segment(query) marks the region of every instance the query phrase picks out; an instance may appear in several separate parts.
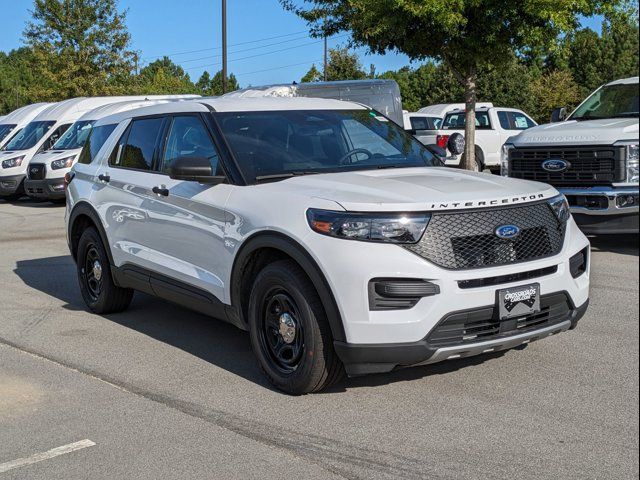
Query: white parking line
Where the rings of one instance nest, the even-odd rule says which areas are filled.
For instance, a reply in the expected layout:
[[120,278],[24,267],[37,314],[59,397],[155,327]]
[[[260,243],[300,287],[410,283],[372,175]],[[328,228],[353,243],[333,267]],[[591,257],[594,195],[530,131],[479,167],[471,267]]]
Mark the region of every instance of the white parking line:
[[86,439],[80,441],[55,448],[45,452],[35,454],[28,457],[18,459],[0,464],[0,474],[16,468],[25,466],[36,463],[92,446],[96,445],[93,441]]

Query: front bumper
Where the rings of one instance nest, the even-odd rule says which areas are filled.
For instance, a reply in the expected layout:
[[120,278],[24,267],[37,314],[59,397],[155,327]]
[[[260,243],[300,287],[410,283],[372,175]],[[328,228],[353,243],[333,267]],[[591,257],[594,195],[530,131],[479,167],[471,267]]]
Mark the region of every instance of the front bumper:
[[[573,306],[559,318],[555,318],[549,325],[544,325],[540,328],[528,329],[520,334],[515,321],[506,329],[501,329],[502,333],[484,341],[441,347],[433,346],[428,336],[417,342],[401,344],[377,344],[363,345],[334,342],[334,348],[345,365],[346,372],[350,376],[388,372],[400,367],[430,364],[446,360],[464,358],[492,352],[496,352],[509,349],[554,335],[576,327],[578,322],[585,314],[589,304],[588,300],[578,308]],[[442,325],[448,318],[464,316],[470,317],[488,310],[494,310],[494,305],[482,308],[450,314],[438,323]],[[549,302],[558,295],[546,296]],[[510,321],[496,322],[501,325]]]
[[15,194],[20,193],[23,189],[23,181],[27,175],[24,174],[19,174],[21,175],[3,176],[0,177],[0,197],[5,196],[11,196]]
[[65,191],[64,178],[55,178],[39,180],[33,180],[26,178],[24,184],[24,188],[27,195],[34,198],[49,199],[53,200],[65,198]]
[[573,188],[559,189],[568,199],[574,219],[584,233],[589,234],[638,234],[639,202],[639,191],[638,187],[632,188],[596,187],[583,189]]

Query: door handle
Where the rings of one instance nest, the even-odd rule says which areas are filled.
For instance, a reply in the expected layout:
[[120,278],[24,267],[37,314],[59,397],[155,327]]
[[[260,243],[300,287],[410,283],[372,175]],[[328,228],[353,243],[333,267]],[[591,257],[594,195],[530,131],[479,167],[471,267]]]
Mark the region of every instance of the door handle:
[[162,196],[166,196],[165,197],[169,195],[169,190],[163,186],[157,187],[159,186],[156,186],[152,188],[152,192],[155,194]]
[[110,176],[107,174],[100,174],[99,176],[98,174],[98,179],[106,183],[110,182]]

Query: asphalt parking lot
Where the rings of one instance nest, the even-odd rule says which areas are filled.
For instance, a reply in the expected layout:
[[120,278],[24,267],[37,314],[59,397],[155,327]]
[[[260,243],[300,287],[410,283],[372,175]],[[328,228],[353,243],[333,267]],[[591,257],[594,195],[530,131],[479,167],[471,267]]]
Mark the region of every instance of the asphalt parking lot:
[[[9,204],[0,201],[0,479],[285,478],[411,478],[446,479],[505,478],[622,479],[638,477],[638,240],[594,239],[591,307],[577,330],[532,344],[523,350],[343,381],[325,393],[289,398],[271,388],[258,370],[246,334],[231,326],[139,293],[128,312],[102,317],[86,313],[77,285],[74,266],[66,247],[62,206],[24,201]],[[37,455],[82,441],[75,451]]]

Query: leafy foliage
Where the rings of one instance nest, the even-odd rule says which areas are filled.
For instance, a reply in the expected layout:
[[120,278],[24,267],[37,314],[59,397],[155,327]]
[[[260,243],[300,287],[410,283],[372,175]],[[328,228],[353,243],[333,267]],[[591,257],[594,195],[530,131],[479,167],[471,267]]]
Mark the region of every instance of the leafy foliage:
[[[218,71],[211,79],[209,72],[205,71],[196,83],[196,93],[205,96],[218,96],[223,94],[223,82],[222,71]],[[230,74],[227,80],[227,88],[228,92],[237,90],[240,88],[239,84],[234,74]]]
[[131,71],[135,60],[135,53],[129,50],[130,36],[125,24],[126,12],[118,12],[116,0],[35,0],[32,15],[32,21],[28,23],[24,32],[25,45],[32,50],[32,66],[42,78],[32,94],[44,100],[53,100],[84,95],[95,95],[113,93],[119,93],[120,89],[116,80],[128,77]]
[[478,91],[478,78],[481,69],[500,68],[506,65],[514,55],[527,49],[550,48],[561,35],[575,31],[579,26],[580,15],[588,16],[613,11],[619,0],[574,0],[570,1],[542,0],[497,1],[489,0],[280,0],[283,5],[307,21],[313,34],[318,36],[331,35],[345,31],[351,33],[354,44],[368,47],[371,52],[383,54],[392,51],[402,52],[414,60],[422,61],[432,59],[445,63],[464,89],[467,107],[465,159],[467,168],[474,168],[475,103]]
[[[327,81],[350,80],[359,80],[368,78],[369,76],[364,70],[357,54],[349,51],[348,47],[339,47],[334,49],[330,49],[328,58],[326,75]],[[305,74],[301,80],[303,82],[308,82],[321,81],[324,77],[324,73],[318,70],[314,63],[310,70]]]

